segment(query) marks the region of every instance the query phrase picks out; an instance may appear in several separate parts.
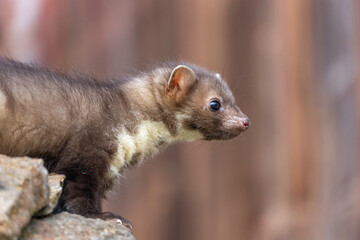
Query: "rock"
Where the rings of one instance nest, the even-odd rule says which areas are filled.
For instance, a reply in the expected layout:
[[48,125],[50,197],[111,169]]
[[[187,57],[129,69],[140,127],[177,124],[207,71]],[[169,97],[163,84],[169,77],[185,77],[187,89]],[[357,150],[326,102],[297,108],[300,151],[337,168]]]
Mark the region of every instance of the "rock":
[[55,207],[60,197],[65,179],[65,175],[60,174],[50,173],[48,176],[48,183],[50,187],[50,195],[48,204],[41,210],[34,215],[35,216],[40,217],[38,216],[43,216],[50,215]]
[[[87,218],[75,214],[63,213],[48,216],[56,205],[61,193],[65,178],[64,175],[53,174],[47,175],[47,171],[41,159],[31,159],[26,157],[16,158],[12,158],[0,155],[0,240],[11,240],[20,238],[21,240],[64,239],[88,240],[95,239],[110,239],[133,240],[135,239],[130,230],[119,223]],[[41,218],[30,218],[35,214]]]
[[0,236],[0,240],[16,239],[20,234],[23,227],[30,222],[31,216],[36,212],[41,209],[47,204],[49,195],[49,188],[47,184],[47,171],[41,159],[33,159],[25,157],[12,158],[0,155]]
[[79,215],[64,212],[59,214],[53,215],[43,219],[32,219],[31,223],[25,228],[19,240],[61,240],[63,239],[90,240],[94,239],[99,240],[104,239],[135,240],[135,239],[130,230],[121,224],[108,222],[98,219],[92,219],[83,217]]

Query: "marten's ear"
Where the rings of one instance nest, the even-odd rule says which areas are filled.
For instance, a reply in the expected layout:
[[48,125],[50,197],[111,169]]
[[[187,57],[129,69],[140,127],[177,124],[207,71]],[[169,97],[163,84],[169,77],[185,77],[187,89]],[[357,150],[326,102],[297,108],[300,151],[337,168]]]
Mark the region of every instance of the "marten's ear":
[[190,68],[186,66],[182,65],[178,65],[178,66],[174,68],[171,74],[166,87],[166,94],[177,102],[181,102],[185,97],[187,92],[189,91],[196,81],[196,76],[193,70]]

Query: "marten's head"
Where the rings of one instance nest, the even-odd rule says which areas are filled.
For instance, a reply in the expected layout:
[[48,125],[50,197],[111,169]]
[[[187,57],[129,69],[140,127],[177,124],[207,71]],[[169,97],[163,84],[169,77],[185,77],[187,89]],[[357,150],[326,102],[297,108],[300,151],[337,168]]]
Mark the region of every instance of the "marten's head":
[[242,132],[246,131],[250,127],[250,122],[247,116],[241,112],[240,108],[236,104],[235,100],[228,86],[219,74],[212,73],[194,65],[187,64],[175,66],[172,71],[165,89],[166,95],[175,108],[181,122],[181,128],[187,132],[196,132],[206,140],[221,140],[233,138],[237,136]]

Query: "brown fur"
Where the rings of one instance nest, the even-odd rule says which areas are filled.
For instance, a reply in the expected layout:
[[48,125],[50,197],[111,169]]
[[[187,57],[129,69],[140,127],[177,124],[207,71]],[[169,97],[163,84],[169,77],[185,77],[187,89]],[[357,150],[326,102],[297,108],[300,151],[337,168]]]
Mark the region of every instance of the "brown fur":
[[[246,129],[240,120],[246,118],[239,109],[226,83],[214,74],[194,65],[183,63],[184,67],[176,68],[180,63],[165,63],[127,80],[117,80],[99,81],[93,78],[76,74],[68,75],[7,59],[0,59],[0,153],[12,156],[26,156],[43,158],[46,166],[50,172],[62,173],[66,175],[66,181],[61,199],[55,212],[67,211],[90,217],[125,219],[110,213],[101,213],[100,200],[112,186],[116,177],[109,177],[109,170],[119,150],[119,137],[116,129],[125,129],[128,134],[135,134],[143,121],[162,122],[170,135],[153,139],[156,148],[169,144],[171,139],[188,140],[180,135],[185,131],[200,133],[207,140],[233,138]],[[128,165],[124,164],[119,170],[120,172],[129,165],[134,165],[144,157],[140,149],[132,155]],[[222,110],[218,112],[211,111],[208,106],[210,100],[215,98],[221,100]]]

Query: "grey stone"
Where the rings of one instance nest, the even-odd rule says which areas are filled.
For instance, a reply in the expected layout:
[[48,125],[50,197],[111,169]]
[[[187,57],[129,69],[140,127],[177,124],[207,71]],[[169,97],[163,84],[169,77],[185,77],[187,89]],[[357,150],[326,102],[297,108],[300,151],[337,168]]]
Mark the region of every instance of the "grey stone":
[[61,240],[65,239],[88,240],[116,239],[121,240],[135,240],[135,239],[130,230],[119,223],[113,222],[109,222],[98,219],[92,219],[83,217],[79,215],[64,212],[62,213],[50,216],[43,219],[32,219],[31,223],[25,228],[20,238],[22,240]]
[[31,216],[36,212],[43,208],[47,204],[49,195],[49,188],[47,184],[47,171],[41,159],[33,159],[25,157],[11,158],[6,156],[0,155],[0,240],[16,239],[20,234],[23,227],[30,222]]
[[41,210],[34,215],[35,216],[40,217],[38,216],[43,216],[50,215],[55,207],[59,199],[62,192],[62,188],[65,180],[65,175],[60,174],[50,173],[48,176],[48,183],[50,187],[50,195],[48,204]]

